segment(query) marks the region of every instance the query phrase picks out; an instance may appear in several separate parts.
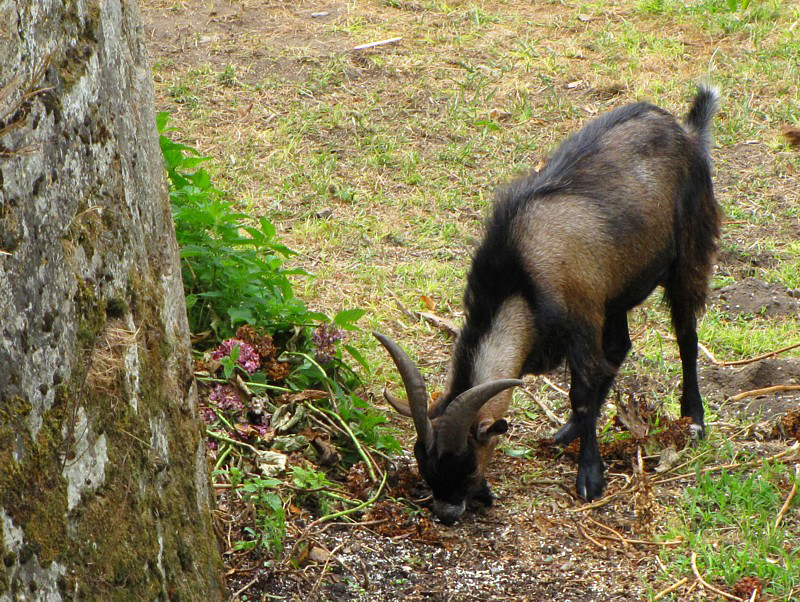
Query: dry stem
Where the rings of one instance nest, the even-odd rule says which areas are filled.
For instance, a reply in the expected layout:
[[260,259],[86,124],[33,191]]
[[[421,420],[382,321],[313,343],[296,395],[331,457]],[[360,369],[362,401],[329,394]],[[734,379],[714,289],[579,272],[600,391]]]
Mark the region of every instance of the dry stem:
[[774,528],[777,529],[787,512],[792,500],[796,493],[798,488],[798,481],[800,478],[800,463],[795,466],[795,481],[776,518]]
[[728,599],[741,602],[745,602],[743,599],[723,591],[711,585],[703,579],[697,567],[696,560],[697,556],[696,552],[692,552],[691,559],[691,564],[694,575],[703,586],[704,587],[709,590]]
[[730,401],[738,401],[744,398],[762,395],[780,391],[789,391],[800,390],[800,385],[777,385],[748,391],[746,391],[730,397]]
[[653,597],[654,602],[660,599],[668,594],[684,585],[688,582],[688,578],[684,577],[672,585],[667,588],[663,590]]

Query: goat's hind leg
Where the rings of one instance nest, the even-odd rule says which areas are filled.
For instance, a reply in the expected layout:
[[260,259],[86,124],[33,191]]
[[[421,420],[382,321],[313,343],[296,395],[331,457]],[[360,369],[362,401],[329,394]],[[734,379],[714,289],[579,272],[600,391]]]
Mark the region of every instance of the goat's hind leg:
[[682,367],[683,385],[681,400],[681,416],[692,418],[692,435],[696,438],[703,438],[705,434],[703,401],[699,390],[697,366],[698,349],[697,322],[696,317],[704,305],[706,280],[698,278],[693,281],[678,277],[670,279],[665,287],[666,297],[670,305],[672,322],[678,344]]
[[673,307],[673,323],[678,343],[682,367],[683,381],[683,389],[681,399],[681,416],[692,418],[691,428],[693,437],[701,439],[705,436],[704,413],[703,401],[699,389],[697,367],[698,345],[698,339],[696,331],[696,320],[692,314],[677,314]]

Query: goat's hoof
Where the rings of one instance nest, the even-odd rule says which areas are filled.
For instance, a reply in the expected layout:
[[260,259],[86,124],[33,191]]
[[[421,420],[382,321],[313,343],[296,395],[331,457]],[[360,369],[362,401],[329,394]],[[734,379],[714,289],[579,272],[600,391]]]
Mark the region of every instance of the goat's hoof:
[[575,421],[572,418],[554,433],[553,437],[556,444],[564,446],[567,445],[579,437],[579,428]]
[[602,465],[599,466],[579,467],[576,486],[577,494],[582,498],[589,502],[601,498],[606,484],[604,478]]
[[705,438],[705,429],[703,424],[693,423],[689,427],[691,440],[694,442],[702,440]]

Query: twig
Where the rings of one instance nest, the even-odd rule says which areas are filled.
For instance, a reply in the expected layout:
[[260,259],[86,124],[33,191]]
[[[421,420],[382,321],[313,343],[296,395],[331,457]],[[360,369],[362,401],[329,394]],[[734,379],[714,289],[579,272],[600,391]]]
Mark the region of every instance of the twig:
[[693,551],[691,555],[691,564],[694,575],[703,586],[704,587],[709,590],[728,599],[741,602],[745,602],[743,599],[723,591],[711,585],[703,579],[697,567],[696,562],[697,553]]
[[724,366],[732,366],[743,365],[762,360],[787,351],[800,347],[800,343],[796,343],[777,350],[773,351],[751,358],[742,360],[722,362],[714,362],[719,365]]
[[[709,472],[714,472],[722,470],[753,466],[762,463],[776,460],[799,450],[800,448],[800,443],[797,443],[792,446],[775,455],[764,458],[757,459],[745,462],[728,464],[708,467],[700,471],[703,475]],[[659,480],[653,481],[654,486],[678,480],[695,476],[697,473],[684,473],[684,474]]]
[[413,312],[420,317],[446,333],[454,337],[457,337],[459,333],[459,328],[451,321],[447,319],[428,312],[417,311]]
[[407,308],[405,306],[399,298],[396,293],[390,290],[386,290],[393,298],[399,310],[408,318],[413,320],[417,320],[419,318]]
[[688,578],[684,577],[672,585],[667,588],[663,590],[653,597],[653,602],[657,601],[673,591],[683,586],[688,582]]
[[[377,469],[377,464],[366,452],[350,428],[344,420],[334,412],[320,408],[320,411],[334,418],[347,433],[353,442],[359,454],[365,462],[370,476],[373,482],[377,481],[375,469]],[[381,472],[379,468],[377,472]]]
[[384,473],[381,483],[377,491],[373,497],[357,506],[321,517],[310,524],[306,532],[308,532],[316,526],[327,521],[354,513],[374,503],[381,495],[385,486],[388,474]]
[[788,510],[792,500],[796,493],[798,488],[798,480],[800,480],[800,464],[795,465],[795,481],[790,491],[779,512],[773,528],[777,529]]
[[[800,347],[800,343],[796,343],[776,350],[765,353],[755,357],[740,360],[730,361],[719,361],[708,348],[701,343],[698,343],[698,348],[710,359],[713,364],[720,366],[736,366],[750,364],[779,354]],[[665,336],[664,339],[672,341],[676,341],[675,337]]]
[[[647,545],[668,547],[681,545],[685,543],[684,539],[679,539],[668,541],[650,541],[644,540],[623,538],[622,543],[624,544]],[[608,535],[598,534],[595,535],[602,539],[618,541],[617,537],[613,537]]]
[[209,429],[206,429],[206,434],[213,438],[233,445],[237,445],[245,448],[251,451],[257,455],[260,453],[256,448],[251,445],[244,442],[238,441],[215,432]]
[[540,377],[552,388],[561,394],[567,397],[569,397],[569,392],[555,384],[549,379],[545,376]]
[[780,391],[791,391],[800,390],[800,385],[777,385],[748,391],[746,391],[730,397],[730,401],[738,401],[744,398],[758,396]]
[[631,491],[632,487],[628,485],[623,488],[611,494],[605,496],[599,500],[584,505],[577,508],[566,509],[569,512],[581,512],[600,507],[609,503],[615,498],[623,493]]
[[353,50],[362,50],[384,45],[397,43],[403,39],[400,37],[391,38],[382,40],[369,43],[362,44],[354,47]]
[[[711,360],[713,364],[717,365],[721,365],[721,363],[706,346],[698,342],[698,348]],[[671,339],[674,340],[676,339]]]
[[[617,531],[614,529],[596,520],[589,516],[587,516],[587,519],[603,529],[604,529],[615,535],[618,540],[625,546],[627,547],[629,541]],[[598,537],[603,537],[602,535],[598,535]],[[614,539],[613,537],[608,539]]]
[[528,390],[527,387],[522,387],[521,390],[540,407],[547,417],[552,422],[557,426],[563,426],[564,421],[557,417],[546,405],[546,404]]
[[578,527],[581,534],[597,546],[604,551],[608,548],[600,542],[595,539],[591,536],[588,533],[580,523],[578,523]]
[[242,594],[255,584],[260,578],[260,573],[248,583],[239,590],[232,595],[231,598],[233,600],[237,599]]

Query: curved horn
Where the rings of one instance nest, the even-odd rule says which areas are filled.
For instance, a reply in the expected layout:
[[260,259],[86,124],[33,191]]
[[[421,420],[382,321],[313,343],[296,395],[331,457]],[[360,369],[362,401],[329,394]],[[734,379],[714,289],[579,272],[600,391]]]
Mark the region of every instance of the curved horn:
[[473,387],[462,393],[449,404],[439,424],[437,440],[437,451],[439,455],[448,452],[457,454],[465,451],[471,426],[479,410],[494,396],[511,387],[524,385],[523,381],[516,379],[498,379]]
[[[413,419],[418,438],[429,451],[433,446],[433,427],[428,415],[427,401],[428,397],[424,381],[417,367],[409,357],[399,346],[386,336],[373,331],[373,334],[390,354],[401,376],[405,387],[409,402],[408,406]],[[397,405],[387,395],[387,401],[402,414]]]
[[413,417],[410,407],[407,401],[400,398],[391,393],[388,388],[384,388],[383,394],[386,401],[400,414],[407,417]]

